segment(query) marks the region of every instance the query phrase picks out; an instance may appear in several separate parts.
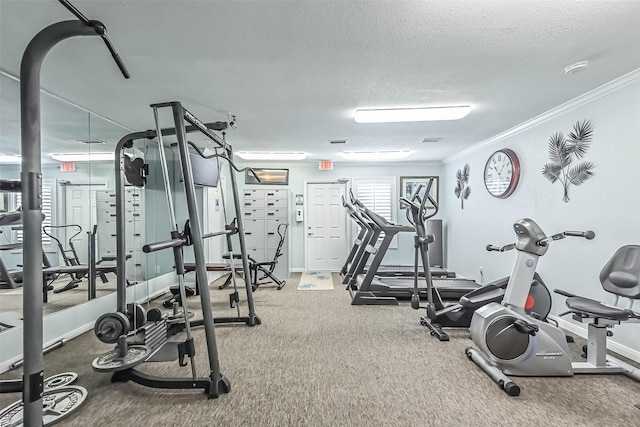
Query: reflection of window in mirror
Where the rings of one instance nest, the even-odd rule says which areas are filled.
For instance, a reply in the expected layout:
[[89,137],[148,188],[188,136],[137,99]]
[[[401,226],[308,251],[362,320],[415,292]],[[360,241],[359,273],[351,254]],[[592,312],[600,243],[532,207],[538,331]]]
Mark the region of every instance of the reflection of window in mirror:
[[[41,209],[44,216],[42,227],[48,227],[55,223],[52,218],[54,214],[54,190],[55,180],[42,180],[42,205]],[[23,232],[22,227],[14,227],[13,232],[12,241],[16,243],[21,243],[23,238]],[[49,249],[52,244],[51,237],[42,232],[42,243],[44,250]],[[15,198],[14,209],[21,207],[21,193],[14,193]]]
[[0,213],[5,213],[9,211],[9,205],[8,207],[9,202],[8,193],[0,193]]

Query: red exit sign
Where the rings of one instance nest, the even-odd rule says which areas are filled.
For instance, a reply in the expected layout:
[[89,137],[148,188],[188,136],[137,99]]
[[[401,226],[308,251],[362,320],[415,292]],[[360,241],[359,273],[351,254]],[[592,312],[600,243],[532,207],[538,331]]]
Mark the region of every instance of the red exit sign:
[[319,170],[333,170],[333,162],[329,160],[324,160],[319,162]]
[[61,165],[61,171],[64,172],[74,172],[76,171],[76,167],[74,162],[62,162]]

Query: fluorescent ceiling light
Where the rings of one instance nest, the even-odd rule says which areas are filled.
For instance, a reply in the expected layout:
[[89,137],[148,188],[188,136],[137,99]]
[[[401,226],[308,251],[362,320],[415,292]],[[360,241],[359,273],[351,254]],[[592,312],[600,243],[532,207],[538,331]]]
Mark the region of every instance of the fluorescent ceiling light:
[[411,150],[395,150],[393,151],[375,151],[371,152],[361,151],[357,151],[345,152],[341,153],[343,158],[346,160],[350,160],[357,161],[362,160],[366,161],[375,160],[395,160],[402,159],[407,157],[411,154]]
[[51,154],[51,157],[56,160],[63,162],[71,162],[94,161],[105,161],[114,160],[114,153],[66,153],[62,154]]
[[248,160],[302,160],[306,158],[306,153],[302,152],[251,152],[241,151],[236,153],[241,159]]
[[398,122],[433,121],[456,120],[461,119],[468,115],[471,111],[471,106],[454,106],[450,107],[437,107],[415,108],[376,109],[362,109],[356,110],[355,119],[356,123],[375,123]]
[[0,154],[0,163],[20,163],[21,161],[21,157],[17,155],[10,155]]

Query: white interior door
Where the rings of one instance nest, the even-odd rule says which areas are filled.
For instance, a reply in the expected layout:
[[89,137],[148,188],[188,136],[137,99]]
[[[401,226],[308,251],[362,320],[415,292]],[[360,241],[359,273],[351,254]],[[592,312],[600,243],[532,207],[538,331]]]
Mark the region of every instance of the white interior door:
[[341,199],[345,192],[345,185],[340,183],[307,183],[306,191],[307,209],[305,225],[306,229],[306,271],[319,270],[339,271],[343,264],[346,256],[346,214]]
[[[224,230],[225,224],[225,219],[223,214],[222,197],[220,187],[225,184],[222,180],[219,187],[211,187],[206,189],[207,195],[206,194],[207,205],[205,217],[206,219],[204,233],[218,232]],[[226,252],[226,235],[222,235],[206,239],[207,258],[207,262],[219,263],[223,261],[222,255]]]
[[[57,225],[67,225],[76,224],[81,226],[82,230],[72,241],[78,256],[82,264],[88,263],[88,239],[87,232],[91,232],[91,228],[94,223],[95,187],[88,185],[79,185],[67,184],[65,187],[65,220],[62,224],[60,221]],[[59,231],[56,236],[60,239],[65,249],[70,250],[68,242],[71,237],[77,232],[77,228],[73,227],[69,227]],[[69,252],[67,256],[72,256]]]

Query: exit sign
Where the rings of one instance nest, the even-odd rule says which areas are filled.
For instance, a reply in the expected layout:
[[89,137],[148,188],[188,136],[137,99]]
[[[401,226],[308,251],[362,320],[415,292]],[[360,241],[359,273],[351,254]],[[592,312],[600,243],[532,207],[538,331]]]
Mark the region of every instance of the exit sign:
[[61,165],[61,171],[64,172],[74,172],[76,171],[76,167],[74,162],[62,162]]
[[333,162],[329,160],[324,160],[319,162],[319,170],[333,170]]

